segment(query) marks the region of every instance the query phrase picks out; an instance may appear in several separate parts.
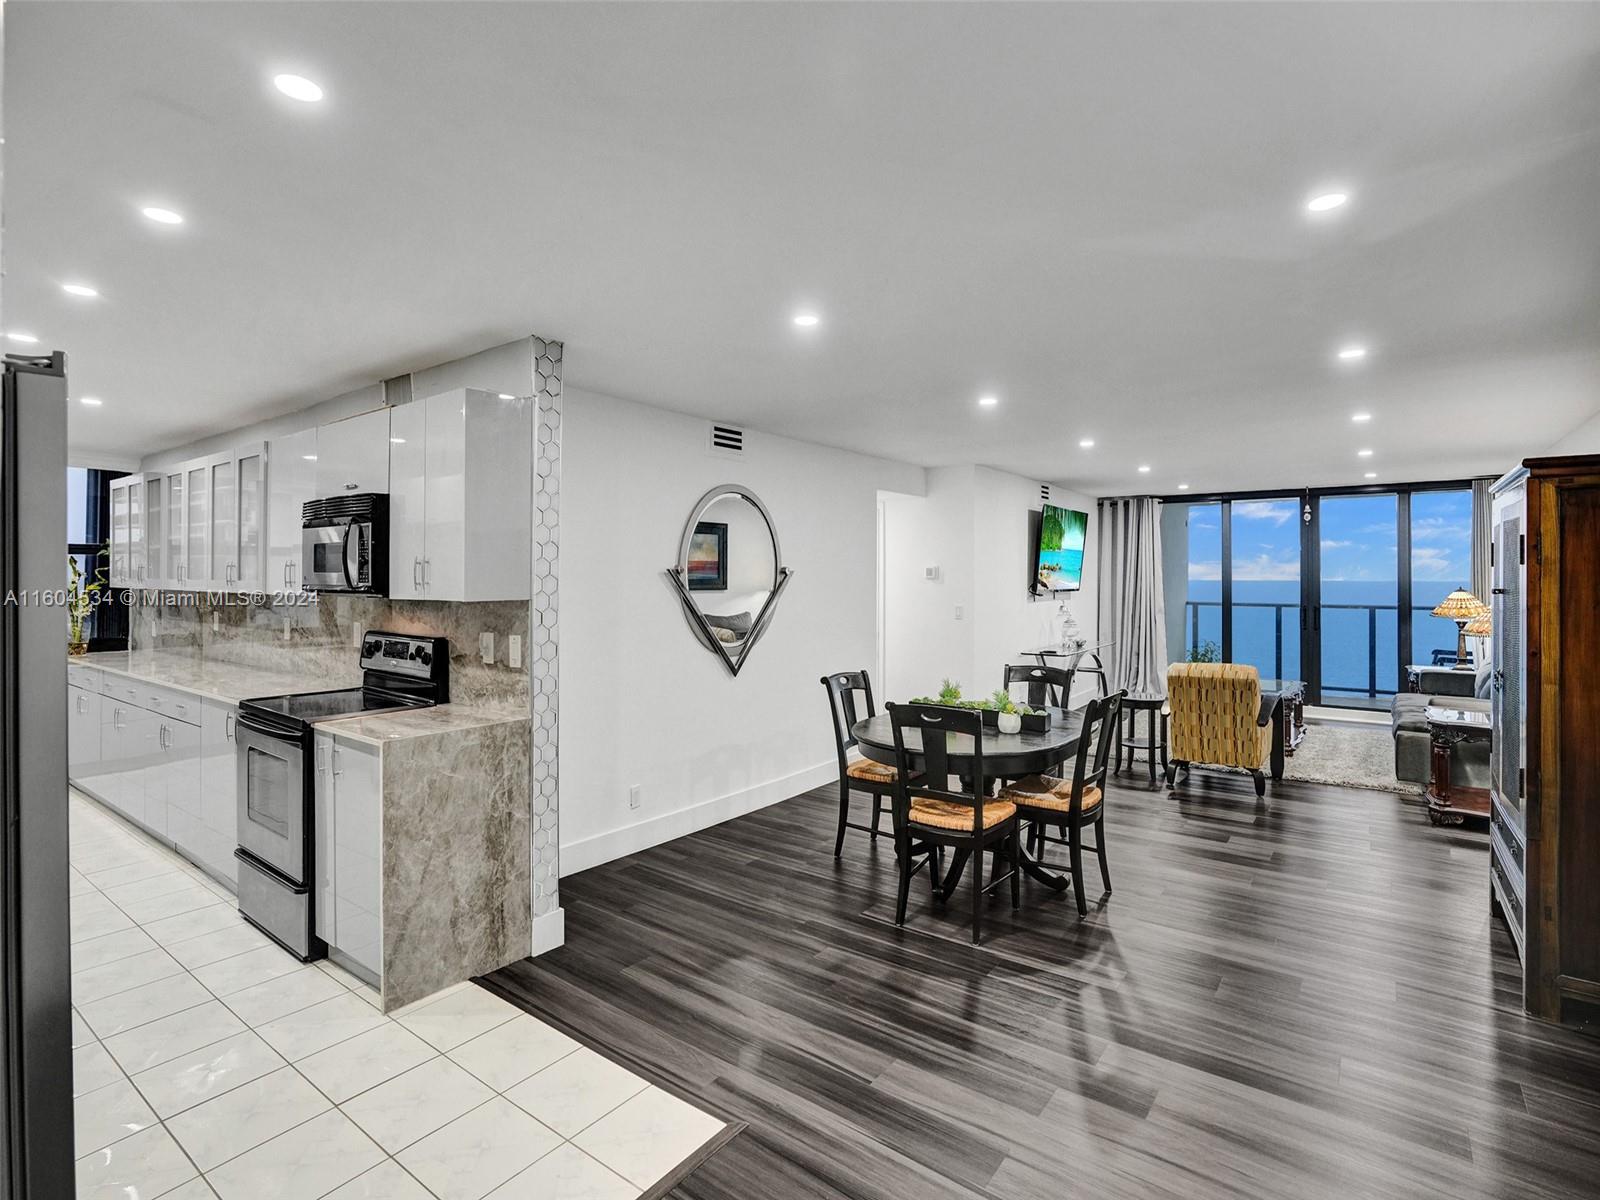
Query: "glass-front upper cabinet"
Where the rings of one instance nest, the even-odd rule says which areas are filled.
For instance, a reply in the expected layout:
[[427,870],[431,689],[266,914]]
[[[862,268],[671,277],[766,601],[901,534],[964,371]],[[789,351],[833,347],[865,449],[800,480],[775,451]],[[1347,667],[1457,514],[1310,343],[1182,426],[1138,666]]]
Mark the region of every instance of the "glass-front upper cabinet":
[[143,541],[145,565],[141,580],[142,585],[151,588],[161,587],[164,581],[163,569],[165,545],[163,526],[165,511],[162,501],[164,477],[159,474],[145,476],[143,487],[143,504],[145,515],[144,537]]
[[210,584],[213,589],[226,589],[235,586],[238,560],[236,465],[232,453],[216,456],[209,464],[210,553],[211,557]]
[[245,589],[258,590],[262,583],[266,543],[264,521],[265,456],[264,445],[258,444],[238,452],[235,462],[235,477],[238,499],[238,567],[234,581]]
[[146,577],[146,564],[144,540],[144,479],[140,476],[132,476],[127,487],[128,573],[129,582],[135,586],[143,585]]
[[210,469],[208,461],[187,463],[185,471],[186,522],[183,587],[195,589],[207,589],[210,585],[209,533]]
[[109,488],[110,496],[109,580],[112,586],[124,587],[129,586],[134,582],[130,573],[129,489],[133,477],[123,477],[112,481]]
[[164,586],[175,589],[184,587],[185,561],[185,470],[180,467],[168,472],[163,478],[163,502],[165,511],[161,526],[164,542],[161,582]]

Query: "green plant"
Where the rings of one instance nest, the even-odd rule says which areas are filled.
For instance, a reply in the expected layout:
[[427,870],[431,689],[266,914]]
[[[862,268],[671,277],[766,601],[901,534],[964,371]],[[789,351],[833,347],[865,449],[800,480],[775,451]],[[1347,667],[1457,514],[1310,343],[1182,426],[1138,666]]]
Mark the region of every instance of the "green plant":
[[1207,640],[1189,650],[1187,657],[1187,662],[1206,663],[1221,662],[1220,648],[1214,640]]
[[962,699],[960,684],[946,677],[942,682],[942,686],[938,695],[938,703],[953,705],[961,703]]
[[68,554],[69,576],[67,612],[69,623],[69,643],[76,644],[83,643],[83,627],[85,619],[91,614],[100,595],[107,585],[104,568],[97,568],[92,579],[88,579],[74,556]]

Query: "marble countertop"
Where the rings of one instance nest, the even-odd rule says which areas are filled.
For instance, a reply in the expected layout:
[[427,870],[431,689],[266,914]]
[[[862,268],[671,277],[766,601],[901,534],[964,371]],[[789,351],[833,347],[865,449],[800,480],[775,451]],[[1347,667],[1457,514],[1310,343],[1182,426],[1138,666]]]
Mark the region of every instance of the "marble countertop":
[[[107,671],[143,682],[170,687],[234,706],[244,699],[360,686],[361,671],[325,673],[309,679],[305,673],[268,669],[171,652],[136,653],[109,651],[70,657],[70,664]],[[448,704],[440,706],[334,719],[319,723],[329,732],[345,739],[376,745],[404,738],[432,736],[528,719],[526,711],[471,705]]]

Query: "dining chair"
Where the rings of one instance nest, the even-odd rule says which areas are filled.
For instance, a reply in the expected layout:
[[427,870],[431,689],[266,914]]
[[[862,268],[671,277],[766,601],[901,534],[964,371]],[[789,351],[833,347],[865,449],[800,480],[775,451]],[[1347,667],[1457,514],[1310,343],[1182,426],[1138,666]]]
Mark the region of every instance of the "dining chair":
[[1075,670],[1071,668],[1054,667],[1035,664],[1021,665],[1008,664],[1005,668],[1004,686],[1008,694],[1015,683],[1027,683],[1026,703],[1033,708],[1051,707],[1065,709],[1069,706]]
[[[941,848],[953,850],[952,875],[969,856],[973,858],[972,942],[980,941],[983,896],[1009,880],[1013,910],[1020,905],[1020,851],[1016,805],[988,796],[983,757],[983,729],[981,713],[931,705],[890,703],[885,705],[891,721],[899,771],[894,795],[893,822],[899,873],[895,925],[904,926],[911,878],[917,869],[928,869],[936,898],[944,898],[938,879]],[[972,739],[970,775],[961,781],[962,790],[951,790],[950,737],[964,737]],[[913,730],[919,739],[911,753],[921,752],[923,766],[919,777],[912,775],[905,733]],[[997,856],[987,884],[982,869],[985,850]],[[1010,871],[999,873],[1000,855],[1006,855]]]
[[[1067,846],[1069,853],[1071,881],[1080,918],[1087,914],[1082,865],[1083,831],[1092,826],[1096,834],[1095,848],[1106,896],[1112,892],[1104,840],[1105,784],[1124,692],[1117,692],[1107,697],[1092,699],[1084,710],[1072,777],[1065,779],[1046,774],[1028,776],[1000,790],[998,798],[1016,805],[1019,822],[1028,822],[1031,841],[1040,856],[1046,843]],[[1057,837],[1047,837],[1046,826],[1054,826],[1060,831]]]
[[[821,681],[827,691],[835,735],[839,769],[839,813],[834,856],[841,857],[846,828],[870,833],[874,843],[880,834],[880,818],[891,808],[896,776],[895,767],[860,758],[851,758],[849,752],[858,744],[852,730],[860,719],[877,716],[869,676],[865,670],[842,672],[822,677]],[[868,793],[873,800],[871,826],[848,821],[852,788]]]

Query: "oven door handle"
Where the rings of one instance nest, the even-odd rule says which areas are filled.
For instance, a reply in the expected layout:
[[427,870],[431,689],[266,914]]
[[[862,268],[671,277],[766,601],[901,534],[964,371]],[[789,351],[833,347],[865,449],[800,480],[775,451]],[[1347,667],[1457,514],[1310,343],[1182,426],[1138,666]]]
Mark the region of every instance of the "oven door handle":
[[357,523],[356,518],[351,517],[346,522],[342,545],[341,562],[347,588],[353,591],[356,587],[350,567],[349,554],[351,538]]
[[277,740],[297,744],[302,742],[303,734],[299,731],[273,726],[259,720],[248,713],[240,712],[234,721],[235,737],[238,730],[244,730]]

